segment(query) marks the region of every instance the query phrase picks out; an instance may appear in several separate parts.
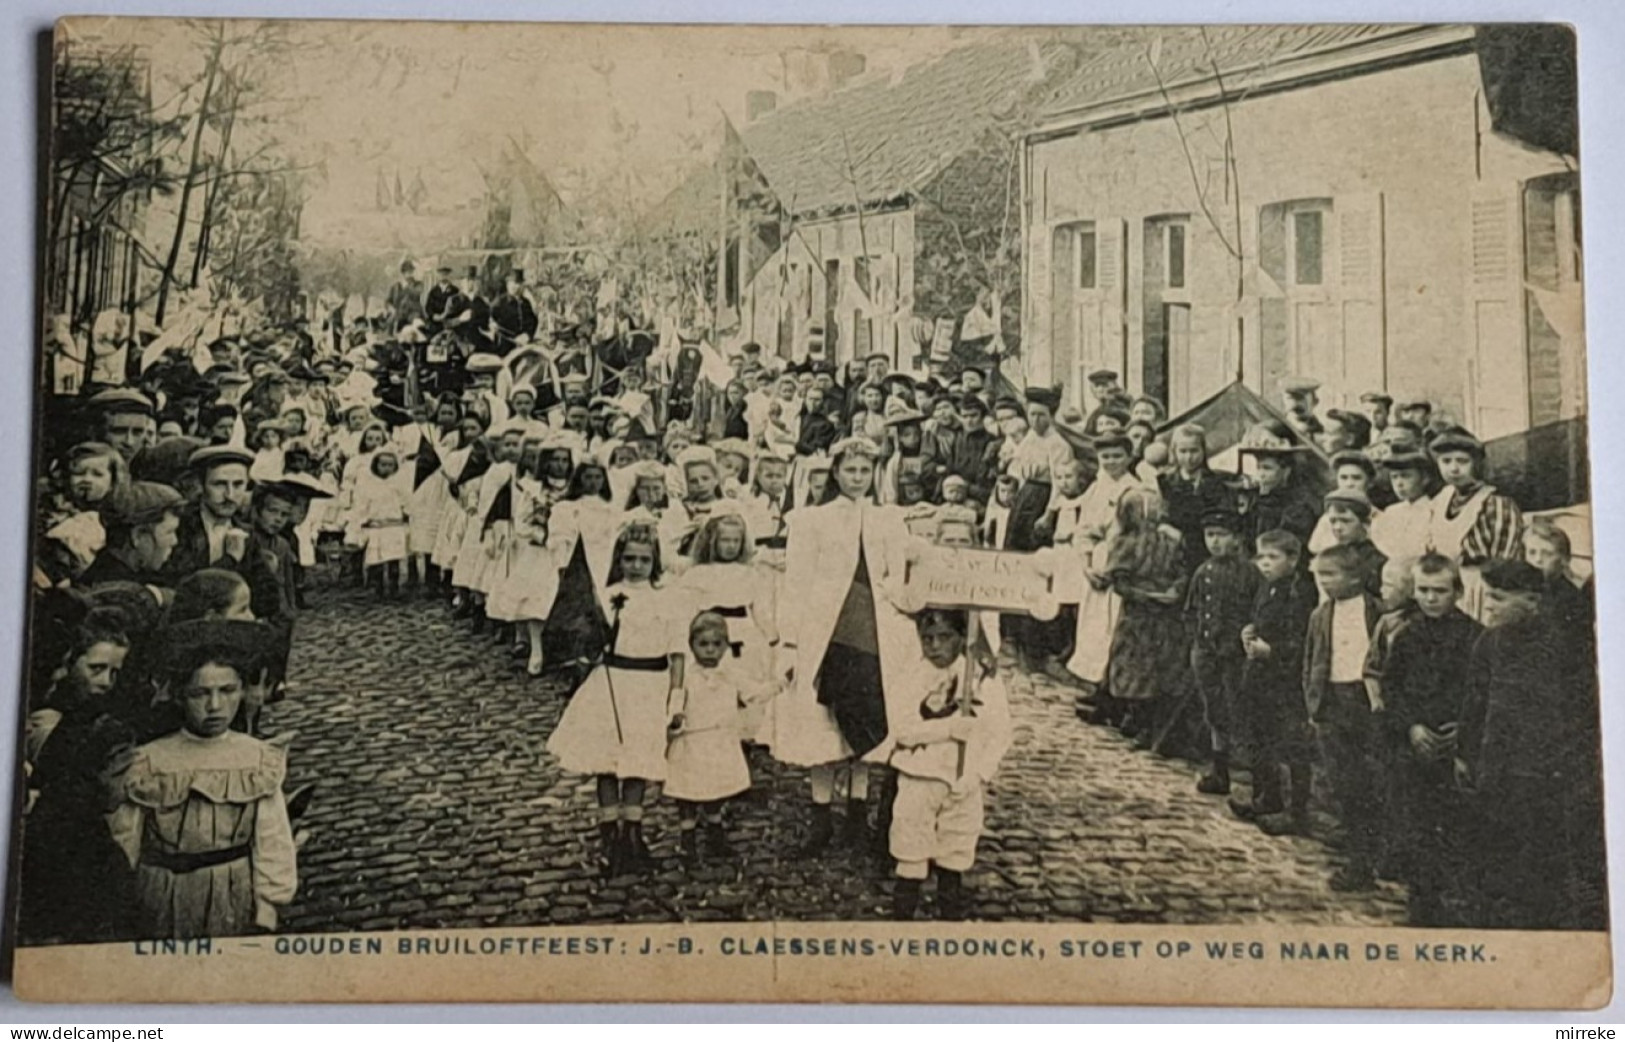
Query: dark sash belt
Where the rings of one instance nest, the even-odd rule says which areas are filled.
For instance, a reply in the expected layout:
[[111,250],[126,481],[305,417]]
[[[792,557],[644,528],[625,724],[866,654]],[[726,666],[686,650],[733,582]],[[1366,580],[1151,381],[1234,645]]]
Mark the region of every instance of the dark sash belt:
[[755,539],[755,546],[767,549],[781,550],[787,548],[787,538],[784,536],[768,536]]
[[248,858],[252,855],[249,843],[221,850],[193,853],[186,853],[144,848],[141,854],[141,863],[179,874],[190,873]]
[[733,618],[742,619],[748,617],[748,609],[744,606],[737,606],[727,607],[713,606],[707,610],[725,618]]
[[662,656],[656,657],[638,657],[624,656],[611,652],[604,658],[604,664],[610,668],[632,671],[660,672],[668,669],[669,664],[667,658]]

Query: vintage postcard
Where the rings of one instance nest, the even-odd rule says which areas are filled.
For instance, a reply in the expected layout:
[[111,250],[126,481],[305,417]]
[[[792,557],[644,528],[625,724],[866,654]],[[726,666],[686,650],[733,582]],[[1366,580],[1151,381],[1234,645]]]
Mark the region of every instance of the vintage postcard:
[[1556,25],[1271,25],[886,28],[84,19],[58,24],[50,84],[29,677],[23,693],[11,932],[18,994],[53,1001],[860,1001],[1598,1008],[1611,996],[1594,616],[1574,33]]

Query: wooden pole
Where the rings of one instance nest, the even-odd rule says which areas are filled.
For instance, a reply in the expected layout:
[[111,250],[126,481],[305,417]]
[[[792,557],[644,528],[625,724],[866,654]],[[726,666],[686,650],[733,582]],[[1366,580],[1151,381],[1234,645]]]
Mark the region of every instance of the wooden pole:
[[711,331],[711,344],[714,349],[719,345],[720,337],[721,317],[725,299],[727,254],[729,181],[731,173],[728,152],[728,139],[727,124],[725,118],[723,148],[718,160],[718,213],[719,221]]
[[[975,609],[967,609],[967,623],[965,644],[963,652],[964,666],[961,688],[959,715],[972,715],[973,688],[977,670],[972,653],[980,635],[980,612]],[[965,773],[967,756],[967,742],[958,742],[956,778],[962,779]]]

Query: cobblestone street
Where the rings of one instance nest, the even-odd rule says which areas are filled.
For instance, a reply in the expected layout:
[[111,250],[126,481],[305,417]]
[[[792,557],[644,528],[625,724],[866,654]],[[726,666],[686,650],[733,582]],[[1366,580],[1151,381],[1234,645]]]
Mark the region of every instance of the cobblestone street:
[[[753,753],[754,790],[729,808],[734,859],[688,871],[676,859],[676,817],[670,800],[651,807],[647,827],[660,866],[644,877],[604,881],[598,876],[593,779],[565,775],[543,748],[564,707],[556,683],[528,679],[505,649],[451,621],[444,607],[420,601],[377,605],[358,591],[331,588],[318,577],[311,609],[301,616],[291,670],[293,694],[268,713],[270,731],[292,732],[290,785],[315,780],[320,788],[300,827],[311,833],[300,857],[300,894],[282,922],[288,932],[689,920],[855,920],[883,918],[889,906],[889,862],[841,845],[819,859],[798,859],[794,851],[810,819],[806,775]],[[1202,923],[1270,922],[1351,925],[1403,922],[1403,895],[1391,886],[1370,894],[1337,894],[1326,885],[1337,857],[1314,839],[1268,837],[1232,818],[1220,798],[1196,794],[1193,766],[1136,751],[1113,731],[1082,725],[1071,713],[1071,691],[1019,675],[1010,681],[1016,740],[990,793],[985,834],[970,882],[976,892],[974,918],[986,920]]]

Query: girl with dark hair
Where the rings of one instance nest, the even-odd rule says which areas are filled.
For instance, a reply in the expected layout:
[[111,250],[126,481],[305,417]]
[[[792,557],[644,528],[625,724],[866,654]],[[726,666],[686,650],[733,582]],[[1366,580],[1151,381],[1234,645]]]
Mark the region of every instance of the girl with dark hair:
[[446,482],[446,496],[436,533],[436,540],[429,560],[439,570],[443,592],[455,602],[457,598],[453,581],[453,574],[472,507],[472,496],[477,494],[477,479],[489,465],[489,454],[483,438],[484,425],[478,417],[465,415],[458,425],[456,447],[447,453],[442,463],[442,469]]
[[642,826],[646,786],[666,778],[667,725],[674,705],[681,705],[688,620],[672,593],[661,586],[660,544],[653,526],[643,519],[628,522],[617,537],[607,591],[611,622],[607,648],[569,704],[546,746],[566,771],[596,776],[600,831],[607,874],[612,877],[640,869],[649,862]]
[[545,665],[543,633],[559,592],[558,541],[553,537],[555,517],[565,497],[571,460],[570,449],[546,440],[522,462],[515,485],[513,512],[513,539],[506,576],[494,586],[487,602],[487,612],[494,620],[524,626],[525,635],[520,645],[525,648],[527,674],[540,677]]
[[277,924],[277,907],[292,900],[297,882],[296,849],[282,788],[287,769],[284,750],[231,728],[245,694],[260,669],[260,624],[207,622],[172,631],[166,643],[176,669],[167,687],[183,718],[180,730],[138,748],[115,788],[116,808],[107,819],[113,838],[135,873],[137,936],[160,939],[230,936],[273,930]]
[[408,541],[415,578],[429,592],[440,586],[439,572],[431,560],[451,496],[445,461],[447,456],[458,448],[461,440],[459,430],[463,414],[460,402],[455,395],[443,395],[434,403],[431,423],[420,423],[417,434],[418,443],[412,463],[412,493]]
[[129,873],[105,827],[108,787],[106,772],[139,738],[136,707],[118,705],[119,676],[131,648],[124,615],[115,609],[92,608],[71,623],[70,640],[48,677],[35,680],[47,689],[42,706],[28,717],[23,750],[31,801],[22,853],[19,931],[25,943],[111,941],[133,937]]
[[614,559],[614,543],[621,520],[621,512],[613,501],[607,472],[599,461],[588,458],[575,466],[565,498],[554,509],[557,554],[555,567],[563,569],[570,565],[578,543],[601,606],[610,580],[609,575]]

